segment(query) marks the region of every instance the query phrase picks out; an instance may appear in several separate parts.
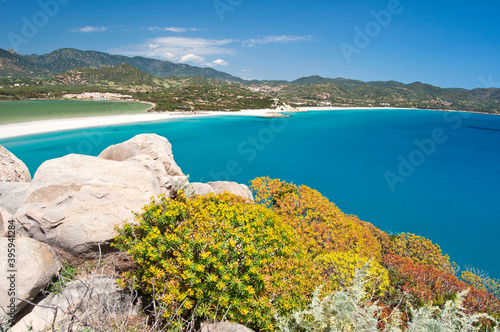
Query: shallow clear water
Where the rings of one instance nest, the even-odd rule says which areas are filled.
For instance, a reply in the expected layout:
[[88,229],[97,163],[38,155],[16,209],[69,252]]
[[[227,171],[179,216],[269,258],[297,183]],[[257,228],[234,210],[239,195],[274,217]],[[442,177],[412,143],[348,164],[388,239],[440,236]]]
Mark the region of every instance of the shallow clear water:
[[145,113],[151,108],[150,104],[129,102],[97,101],[67,100],[26,100],[14,102],[4,101],[0,102],[0,124],[12,123],[37,120],[55,119],[93,116],[130,114],[139,113]]
[[267,119],[248,117],[221,117],[177,120],[173,121],[81,130],[4,140],[0,143],[24,161],[33,173],[43,161],[70,153],[97,155],[106,147],[126,140],[140,133],[155,133],[167,137],[172,144],[176,161],[186,174],[190,174],[192,181],[230,180],[245,183],[258,176],[268,176],[307,185],[318,190],[339,206],[344,212],[354,214],[386,231],[394,233],[409,232],[424,236],[436,243],[461,266],[471,265],[489,272],[492,277],[500,278],[500,117],[480,114],[434,112],[418,110],[351,110],[345,111],[293,113],[290,119]]

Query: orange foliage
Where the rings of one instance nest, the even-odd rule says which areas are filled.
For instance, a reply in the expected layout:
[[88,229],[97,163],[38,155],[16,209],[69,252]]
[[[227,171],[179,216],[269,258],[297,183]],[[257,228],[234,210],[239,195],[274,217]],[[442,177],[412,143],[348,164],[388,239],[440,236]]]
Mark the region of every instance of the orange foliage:
[[453,274],[454,272],[451,266],[448,255],[443,255],[439,246],[439,245],[433,243],[429,240],[423,237],[412,234],[402,233],[395,237],[392,243],[392,251],[396,254],[405,257],[411,257],[414,261],[437,268],[445,272]]
[[470,314],[479,312],[493,314],[500,310],[500,302],[498,298],[487,291],[473,288],[461,281],[454,275],[443,271],[435,267],[417,262],[408,257],[403,257],[392,253],[384,256],[384,265],[390,270],[395,272],[391,277],[393,285],[400,288],[401,291],[408,293],[420,300],[426,303],[431,303],[440,305],[454,297],[456,293],[460,292],[466,289],[470,290],[464,302],[464,306]]
[[361,221],[358,216],[354,215],[349,215],[349,218],[355,222],[368,229],[377,240],[381,246],[382,252],[383,253],[384,253],[390,250],[392,245],[391,242],[389,235],[385,232],[381,230],[377,227],[370,223],[369,222]]
[[[463,305],[469,313],[488,313],[494,315],[500,312],[500,302],[497,297],[485,290],[473,288],[455,276],[448,256],[442,254],[440,247],[429,240],[419,236],[403,233],[392,238],[371,224],[361,221],[357,216],[344,214],[341,210],[318,192],[306,186],[300,186],[263,176],[252,181],[251,186],[256,203],[263,205],[277,212],[288,225],[292,226],[297,233],[299,241],[309,250],[308,255],[314,259],[316,267],[323,274],[324,280],[314,281],[319,282],[329,289],[335,289],[347,281],[355,266],[351,258],[359,257],[359,261],[370,259],[383,263],[389,272],[390,280],[389,292],[381,296],[380,300],[390,308],[397,306],[400,301],[401,291],[410,295],[414,306],[419,307],[425,304],[443,305],[446,301],[454,299],[457,293],[466,289],[470,289]],[[330,257],[331,263],[328,267],[321,265],[321,257]],[[311,278],[315,279],[319,276],[311,271]],[[287,276],[284,280],[292,281],[294,279]]]
[[313,254],[322,254],[334,251],[349,251],[370,258],[381,260],[381,245],[369,227],[364,224],[359,220],[345,214],[336,206],[318,192],[306,186],[298,186],[275,179],[265,178],[256,178],[250,183],[256,202],[269,207],[283,216],[286,222],[297,230],[301,239]]

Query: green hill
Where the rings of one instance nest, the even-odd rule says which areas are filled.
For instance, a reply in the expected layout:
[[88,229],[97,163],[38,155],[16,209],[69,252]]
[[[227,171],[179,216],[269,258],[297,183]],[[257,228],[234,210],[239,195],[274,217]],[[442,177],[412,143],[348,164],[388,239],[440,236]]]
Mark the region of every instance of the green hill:
[[9,51],[0,49],[0,76],[9,77],[7,76],[18,77],[42,77],[50,75],[50,71],[43,67],[26,59],[26,58],[18,54],[11,50]]
[[[333,103],[337,106],[378,106],[387,104],[398,107],[413,107],[433,109],[450,109],[496,113],[500,113],[500,89],[494,88],[479,88],[472,90],[453,88],[443,88],[419,82],[408,84],[392,81],[378,81],[366,82],[341,78],[324,78],[320,76],[310,76],[301,78],[292,82],[288,87],[281,91],[291,97],[327,101]],[[328,94],[319,99],[318,94]]]
[[291,82],[292,84],[305,85],[310,85],[324,83],[328,83],[333,81],[333,79],[328,78],[324,78],[318,75],[312,75],[314,76],[304,77],[300,78]]
[[112,67],[103,67],[94,69],[90,68],[81,68],[69,70],[62,74],[53,77],[50,83],[68,86],[77,85],[108,86],[142,86],[155,87],[161,85],[163,80],[150,74],[144,72],[128,64],[124,63],[120,65]]

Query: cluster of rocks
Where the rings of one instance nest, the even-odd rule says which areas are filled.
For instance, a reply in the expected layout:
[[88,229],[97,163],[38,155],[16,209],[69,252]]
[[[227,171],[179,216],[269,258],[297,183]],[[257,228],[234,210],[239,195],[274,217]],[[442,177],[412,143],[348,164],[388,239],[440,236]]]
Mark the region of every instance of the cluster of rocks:
[[267,118],[283,118],[292,117],[289,115],[277,112],[267,112],[266,114],[262,115],[262,117]]
[[[166,138],[152,134],[143,134],[135,137],[126,142],[108,147],[97,157],[74,154],[44,162],[36,172],[32,180],[26,165],[0,145],[0,236],[0,264],[2,268],[0,278],[0,309],[0,319],[6,318],[9,313],[17,313],[38,295],[58,275],[62,265],[56,252],[64,252],[80,258],[96,258],[112,252],[111,243],[115,234],[115,227],[125,221],[134,222],[133,212],[139,212],[143,206],[150,202],[151,197],[163,194],[173,196],[177,190],[177,183],[187,183],[187,178],[174,160],[171,145]],[[194,194],[221,193],[227,191],[252,201],[252,194],[247,186],[232,182],[190,183]],[[53,322],[53,312],[38,313],[34,311],[15,326],[14,331],[21,331],[27,323],[35,320],[36,328],[41,330]],[[69,291],[73,298],[79,298],[76,285],[71,285]],[[62,303],[59,298],[52,296],[49,303]],[[101,288],[105,294],[114,288],[109,285]],[[92,291],[99,297],[99,288]],[[105,279],[102,283],[116,282]],[[77,301],[66,306],[74,306]],[[10,237],[15,233],[15,238]]]

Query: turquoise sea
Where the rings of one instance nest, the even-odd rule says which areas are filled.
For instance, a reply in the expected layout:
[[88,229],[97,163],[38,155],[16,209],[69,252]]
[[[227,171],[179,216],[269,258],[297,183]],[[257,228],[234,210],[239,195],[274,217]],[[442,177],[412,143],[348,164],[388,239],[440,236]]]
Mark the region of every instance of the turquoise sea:
[[230,180],[245,183],[258,176],[268,176],[307,185],[318,190],[339,206],[346,213],[354,214],[390,233],[409,232],[424,236],[436,243],[462,267],[469,265],[489,272],[490,276],[500,279],[500,117],[491,115],[417,110],[385,110],[357,110],[322,112],[292,113],[290,118],[269,119],[231,116],[172,120],[174,121],[79,130],[2,140],[0,143],[24,161],[33,173],[43,161],[70,153],[97,155],[106,147],[126,140],[140,133],[155,133],[167,137],[173,145],[175,160],[192,181]]

